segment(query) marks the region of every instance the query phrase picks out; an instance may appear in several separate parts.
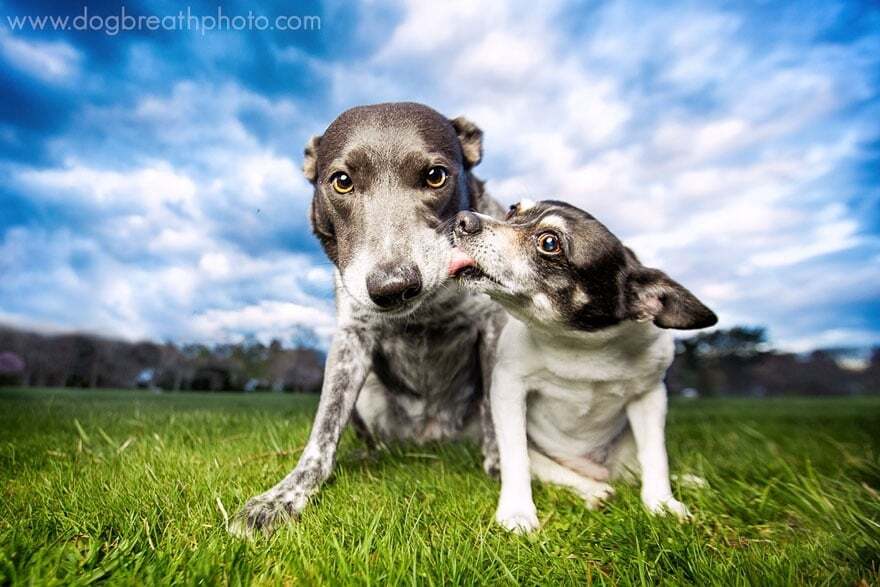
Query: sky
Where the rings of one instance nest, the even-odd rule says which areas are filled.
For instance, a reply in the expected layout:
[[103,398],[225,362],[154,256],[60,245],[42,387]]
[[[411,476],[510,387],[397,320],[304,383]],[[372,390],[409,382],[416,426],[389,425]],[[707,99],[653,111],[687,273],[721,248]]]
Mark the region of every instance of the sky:
[[[720,326],[765,325],[772,343],[789,350],[880,344],[880,6],[871,2],[643,3],[453,1],[244,3],[218,5],[224,16],[262,16],[271,28],[283,16],[284,30],[126,30],[50,30],[14,29],[13,16],[83,16],[79,3],[0,3],[0,322],[44,330],[81,330],[125,338],[185,342],[233,342],[246,337],[292,339],[313,333],[325,345],[333,333],[332,268],[307,226],[311,187],[301,175],[303,145],[345,109],[360,104],[405,100],[423,102],[451,117],[464,114],[484,130],[484,159],[476,169],[491,194],[507,205],[522,198],[567,200],[590,211],[635,250],[644,263],[664,269],[719,313]],[[174,17],[182,9],[171,2],[126,2],[128,15]],[[88,3],[88,16],[119,16],[121,5]],[[217,15],[218,3],[192,3],[191,16]],[[304,16],[319,16],[307,31]]]

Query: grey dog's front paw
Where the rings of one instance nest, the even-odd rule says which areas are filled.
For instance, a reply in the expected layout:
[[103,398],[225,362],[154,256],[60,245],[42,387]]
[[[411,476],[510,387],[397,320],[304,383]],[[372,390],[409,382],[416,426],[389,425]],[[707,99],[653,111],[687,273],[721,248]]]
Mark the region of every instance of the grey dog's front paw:
[[228,531],[234,535],[244,538],[249,538],[259,533],[269,536],[279,527],[284,524],[298,519],[307,502],[306,496],[300,493],[292,492],[278,493],[269,492],[249,499],[243,508],[229,522]]
[[483,460],[482,465],[486,474],[493,478],[500,478],[500,455],[497,444],[494,437],[484,437],[481,449]]
[[484,456],[483,463],[483,468],[486,474],[493,478],[500,478],[500,461],[498,453],[496,452],[493,454],[488,454]]

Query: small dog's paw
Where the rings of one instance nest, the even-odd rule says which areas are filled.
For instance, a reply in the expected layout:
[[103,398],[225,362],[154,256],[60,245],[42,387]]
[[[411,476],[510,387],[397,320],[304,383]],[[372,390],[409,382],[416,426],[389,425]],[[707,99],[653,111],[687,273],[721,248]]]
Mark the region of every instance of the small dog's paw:
[[672,514],[676,516],[679,520],[683,521],[691,519],[692,515],[685,505],[672,497],[661,499],[645,500],[645,506],[654,514],[661,515]]
[[529,506],[525,505],[513,505],[509,506],[500,504],[496,513],[496,522],[509,531],[520,534],[531,533],[539,528],[539,523],[534,505]]
[[612,486],[606,483],[595,483],[588,488],[584,488],[578,491],[585,503],[588,509],[593,510],[600,508],[614,495],[614,490]]
[[250,538],[259,533],[267,536],[272,534],[275,529],[288,522],[297,520],[307,501],[305,495],[286,493],[279,494],[273,493],[267,493],[251,498],[229,523],[228,530],[231,534],[243,538]]

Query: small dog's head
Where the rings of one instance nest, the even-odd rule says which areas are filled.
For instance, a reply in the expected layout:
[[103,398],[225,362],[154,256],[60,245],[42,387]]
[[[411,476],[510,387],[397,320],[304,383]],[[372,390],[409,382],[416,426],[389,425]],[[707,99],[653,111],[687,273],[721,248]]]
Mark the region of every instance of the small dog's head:
[[627,320],[652,321],[661,328],[692,329],[708,327],[718,322],[715,314],[686,289],[659,270],[645,267],[608,229],[588,213],[562,202],[549,201],[537,203],[524,201],[512,207],[504,222],[470,212],[461,212],[452,227],[452,239],[456,248],[448,270],[470,287],[488,294],[514,315],[526,321],[587,331],[599,330]]
[[412,103],[392,103],[353,108],[340,115],[321,136],[311,138],[305,149],[304,174],[315,187],[310,213],[312,226],[326,253],[338,268],[342,286],[361,308],[391,317],[407,316],[440,289],[448,277],[446,270],[451,249],[445,231],[437,229],[459,211],[473,207],[481,184],[469,172],[481,159],[481,130],[463,118],[448,119],[426,106]]

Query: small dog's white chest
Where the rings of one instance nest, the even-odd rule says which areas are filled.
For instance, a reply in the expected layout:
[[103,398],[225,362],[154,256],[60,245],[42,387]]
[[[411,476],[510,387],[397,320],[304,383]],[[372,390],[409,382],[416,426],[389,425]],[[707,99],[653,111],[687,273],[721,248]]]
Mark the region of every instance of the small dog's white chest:
[[625,416],[625,404],[634,393],[633,386],[623,382],[564,382],[550,374],[544,373],[530,377],[525,381],[529,392],[527,416],[531,433],[558,434],[574,441],[588,441],[601,443],[605,436],[616,434]]

